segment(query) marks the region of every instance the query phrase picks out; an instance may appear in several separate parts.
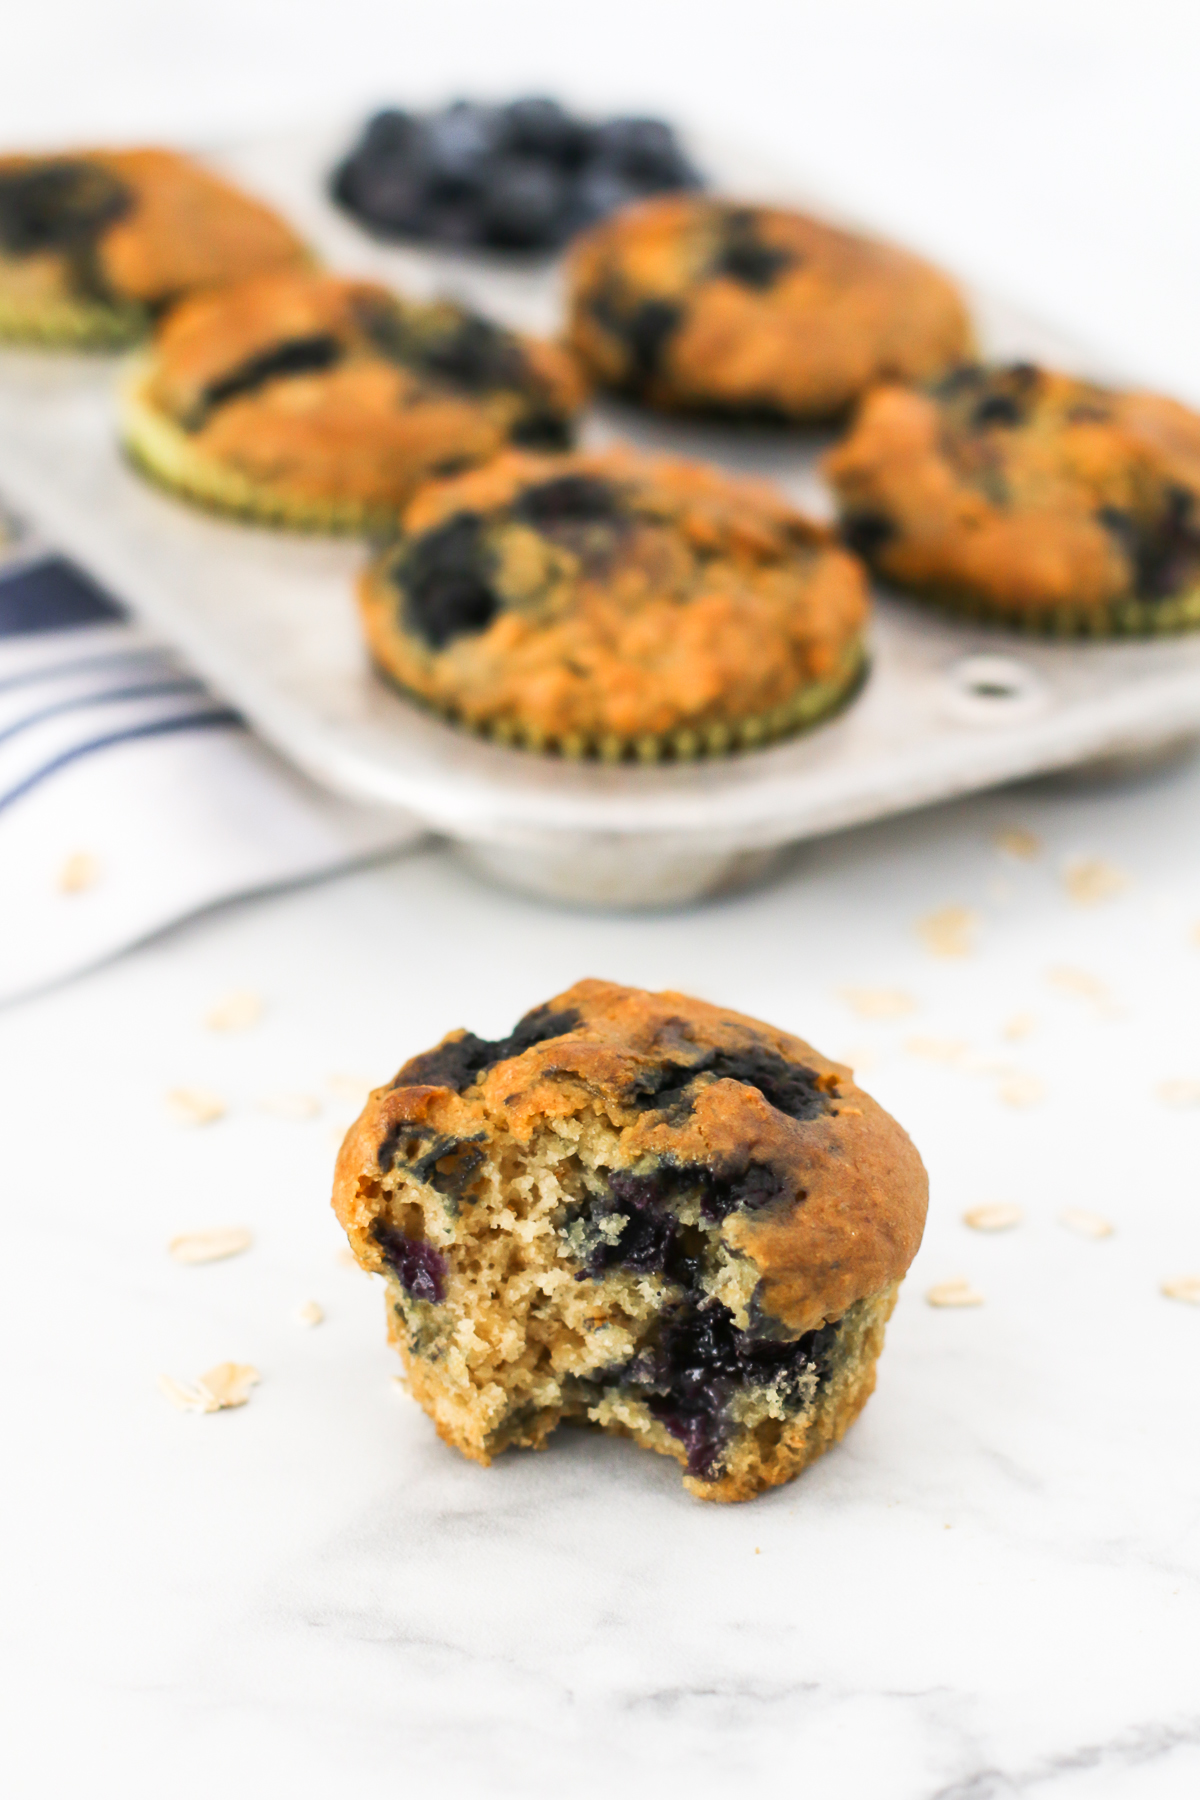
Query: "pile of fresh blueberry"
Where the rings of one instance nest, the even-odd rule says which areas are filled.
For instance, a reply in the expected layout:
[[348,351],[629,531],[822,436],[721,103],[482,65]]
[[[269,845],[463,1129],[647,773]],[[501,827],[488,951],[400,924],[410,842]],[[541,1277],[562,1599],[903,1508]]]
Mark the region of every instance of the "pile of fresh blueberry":
[[698,187],[702,179],[683,153],[670,126],[654,118],[622,117],[599,122],[582,121],[548,98],[525,98],[498,107],[460,101],[430,115],[384,110],[369,121],[360,140],[332,175],[333,196],[366,225],[383,235],[525,251],[550,251],[593,222],[651,193]]

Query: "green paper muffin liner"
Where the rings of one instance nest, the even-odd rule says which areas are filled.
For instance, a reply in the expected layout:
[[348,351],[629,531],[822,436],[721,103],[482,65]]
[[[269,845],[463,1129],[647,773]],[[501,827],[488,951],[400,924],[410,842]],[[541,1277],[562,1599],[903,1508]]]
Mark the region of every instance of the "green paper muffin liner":
[[935,606],[939,611],[974,622],[1007,629],[1025,636],[1058,639],[1099,639],[1174,635],[1200,627],[1200,586],[1160,600],[1123,599],[1103,606],[1045,608],[1038,611],[1002,606],[974,595],[903,587],[880,572],[878,578],[902,596]]
[[135,303],[109,303],[79,299],[58,299],[42,302],[18,300],[0,293],[0,342],[47,348],[80,349],[122,349],[142,338],[149,324],[149,314]]
[[757,749],[803,733],[832,716],[850,702],[864,683],[870,666],[865,643],[860,637],[847,647],[837,672],[823,681],[807,683],[787,701],[765,713],[730,722],[719,721],[662,733],[625,737],[615,734],[566,733],[560,737],[551,737],[536,728],[506,721],[477,725],[469,723],[455,709],[435,703],[404,684],[377,662],[380,674],[406,698],[458,728],[502,746],[558,756],[575,761],[590,760],[613,764],[629,761],[650,765],[668,761],[688,761]]

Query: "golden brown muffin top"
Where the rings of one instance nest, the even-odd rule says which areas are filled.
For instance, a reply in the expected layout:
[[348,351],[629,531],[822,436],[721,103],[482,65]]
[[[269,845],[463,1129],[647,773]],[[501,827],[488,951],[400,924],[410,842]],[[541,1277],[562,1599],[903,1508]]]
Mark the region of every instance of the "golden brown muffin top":
[[0,159],[0,248],[11,256],[53,256],[65,261],[82,282],[100,292],[156,308],[196,289],[270,270],[302,266],[310,257],[302,241],[272,210],[188,158],[166,149],[149,148],[126,150],[86,150],[53,157],[24,155]]
[[519,336],[450,302],[415,303],[370,282],[312,273],[268,276],[196,296],[174,310],[160,326],[140,389],[141,400],[188,432],[198,454],[302,500],[351,499],[392,518],[423,480],[487,460],[513,441],[565,443],[586,390],[574,361],[555,344]]
[[622,211],[578,239],[569,261],[572,343],[600,380],[665,408],[708,408],[816,419],[839,414],[873,382],[889,376],[920,380],[964,358],[971,344],[970,322],[956,289],[946,277],[909,254],[785,209],[742,205],[701,195],[678,195],[649,201]]
[[702,1214],[759,1270],[756,1308],[796,1334],[841,1316],[856,1300],[880,1293],[902,1278],[920,1243],[927,1203],[927,1179],[920,1158],[903,1129],[855,1084],[851,1071],[778,1028],[674,992],[654,993],[586,979],[524,1017],[508,1039],[490,1042],[460,1030],[406,1063],[389,1086],[376,1090],[342,1145],[335,1176],[333,1208],[368,1260],[362,1194],[378,1191],[379,1178],[407,1165],[445,1194],[468,1195],[471,1175],[484,1155],[528,1147],[547,1124],[598,1112],[619,1135],[613,1171],[625,1199],[644,1210],[684,1190],[700,1190]]
[[1102,607],[1124,599],[1163,600],[1200,582],[1200,416],[1171,399],[1142,392],[1121,392],[1029,364],[966,365],[924,392],[886,385],[869,394],[848,437],[825,457],[825,471],[840,497],[846,536],[886,576],[915,588],[977,595],[994,605],[1032,612],[1060,607]]
[[468,475],[426,487],[403,514],[401,539],[366,573],[360,595],[370,648],[380,666],[403,686],[477,726],[531,730],[545,741],[630,739],[758,716],[788,701],[805,685],[835,676],[865,625],[869,602],[861,566],[768,484],[733,478],[710,467],[613,451],[551,459],[513,452]]

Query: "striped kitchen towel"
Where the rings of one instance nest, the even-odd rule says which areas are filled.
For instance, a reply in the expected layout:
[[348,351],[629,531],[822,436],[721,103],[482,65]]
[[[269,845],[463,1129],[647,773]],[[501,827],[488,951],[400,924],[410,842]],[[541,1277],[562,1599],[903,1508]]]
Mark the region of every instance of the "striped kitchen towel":
[[77,566],[31,537],[9,530],[0,555],[0,934],[0,1002],[63,979],[216,902],[331,872],[417,840],[421,828],[400,813],[362,808],[324,793],[287,766],[250,734],[243,721]]

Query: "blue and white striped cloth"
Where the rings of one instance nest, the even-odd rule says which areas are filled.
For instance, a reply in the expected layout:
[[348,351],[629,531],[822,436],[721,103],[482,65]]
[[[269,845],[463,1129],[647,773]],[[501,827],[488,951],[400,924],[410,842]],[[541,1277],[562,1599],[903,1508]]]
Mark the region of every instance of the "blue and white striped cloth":
[[66,978],[203,907],[228,898],[326,873],[413,841],[419,829],[401,815],[356,807],[319,790],[281,762],[249,733],[241,719],[74,564],[25,533],[0,552],[0,919],[0,1002]]

